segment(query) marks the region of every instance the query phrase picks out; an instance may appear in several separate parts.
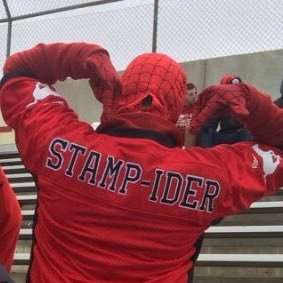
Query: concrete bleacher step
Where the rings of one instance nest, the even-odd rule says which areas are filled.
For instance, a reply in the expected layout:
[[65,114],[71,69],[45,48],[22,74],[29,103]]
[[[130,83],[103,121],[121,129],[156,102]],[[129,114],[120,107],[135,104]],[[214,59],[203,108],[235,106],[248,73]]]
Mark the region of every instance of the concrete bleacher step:
[[206,230],[205,234],[205,238],[277,238],[275,237],[282,238],[283,236],[283,225],[279,226],[280,225],[276,226],[213,226]]
[[[257,214],[272,213],[283,213],[283,202],[268,202],[264,203],[262,202],[260,203],[256,203],[252,204],[251,208],[247,211],[245,213]],[[30,220],[34,214],[34,210],[23,210],[22,212],[24,221],[25,220]]]
[[[222,238],[220,239],[227,238],[283,238],[283,225],[279,226],[215,226],[211,227],[205,231],[205,238]],[[32,229],[20,229],[20,240],[28,239],[32,239]]]
[[11,186],[15,192],[16,193],[23,193],[36,192],[36,187],[35,182],[18,182],[16,183],[11,183]]
[[[281,267],[273,267],[269,268],[261,267],[228,267],[226,266],[214,267],[196,266],[194,274],[194,279],[193,283],[282,283],[281,271]],[[213,270],[213,273],[210,271]]]
[[21,159],[18,157],[14,157],[10,158],[7,156],[6,156],[3,158],[4,157],[0,158],[0,162],[1,166],[14,165],[21,165],[23,164]]
[[232,267],[263,267],[267,266],[272,267],[278,267],[283,268],[283,254],[230,254],[226,254],[200,254],[197,263],[198,266],[207,266],[214,267],[212,266],[223,267],[227,266]]
[[229,216],[228,216],[221,220],[220,224],[218,225],[225,226],[237,226],[262,225],[282,225],[282,218],[283,218],[282,214],[283,212],[279,210],[278,212],[262,213],[252,213],[251,209],[250,213],[246,213]]
[[22,195],[18,195],[16,196],[21,206],[30,205],[35,205],[37,201],[37,194],[26,194]]
[[271,236],[264,238],[260,237],[250,238],[209,238],[205,238],[201,249],[201,253],[208,254],[223,254],[227,253],[232,254],[275,254],[283,254],[283,248],[282,243],[280,238],[272,238]]
[[6,174],[7,177],[11,183],[17,183],[21,182],[19,183],[26,182],[32,182],[34,181],[33,176],[29,173],[17,173],[13,174]]
[[[279,254],[230,254],[200,254],[197,262],[197,266],[223,267],[227,266],[232,267],[263,267],[267,266],[272,267],[283,267],[283,255]],[[13,265],[28,265],[30,258],[30,253],[15,253]]]
[[[283,213],[283,201],[269,201],[267,202],[256,202],[251,205],[250,209],[247,210],[242,212],[242,214],[255,214],[276,213]],[[28,194],[24,195],[18,195],[17,198],[21,204],[35,204],[37,200],[37,195],[35,194]],[[22,183],[23,187],[29,188],[33,186],[35,186],[35,184],[31,182],[27,183]],[[13,188],[20,187],[21,187],[18,183],[17,184],[13,184]],[[28,189],[26,192],[30,192]]]
[[16,151],[8,151],[4,152],[1,152],[0,161],[3,159],[7,158],[11,159],[12,158],[19,158],[19,153]]
[[[217,269],[227,270],[224,275],[220,274],[221,275],[214,276],[210,274],[206,276],[203,271],[203,269],[209,269],[209,267],[195,267],[195,274],[193,283],[282,283],[282,278],[277,276],[273,276],[278,268],[272,268],[273,271],[271,276],[263,267],[261,273],[259,268],[256,268],[258,274],[262,274],[262,276],[251,276],[250,270],[255,268],[253,267],[248,267],[240,270],[246,271],[246,273],[238,277],[237,274],[237,270],[240,268],[234,267],[220,267]],[[18,266],[20,265],[14,265],[13,270],[10,275],[13,280],[17,283],[26,283],[26,274],[29,267],[24,265]],[[218,267],[213,267],[214,271]]]
[[[224,276],[216,277],[208,276],[210,277],[199,276],[195,276],[193,283],[282,283],[282,278],[273,278],[257,277],[247,278],[246,276],[244,277],[228,277]],[[21,282],[19,283],[25,283],[23,282],[25,281]]]
[[267,202],[253,202],[249,210],[244,211],[243,213],[279,213],[277,212],[282,213],[283,211],[283,201],[271,201]]
[[34,210],[22,210],[22,213],[23,221],[33,220],[34,216]]
[[[247,253],[248,254],[283,254],[283,244],[282,240],[283,234],[283,225],[279,226],[244,226],[216,227],[218,226],[211,227],[206,231],[201,251],[201,254],[224,254],[228,252],[231,254]],[[20,234],[17,252],[26,252],[27,250],[26,246],[31,245],[32,237],[32,230],[30,226],[28,229],[24,228],[20,230]]]
[[3,166],[2,167],[2,168],[5,172],[7,174],[24,173],[28,172],[27,171],[24,165],[5,165]]

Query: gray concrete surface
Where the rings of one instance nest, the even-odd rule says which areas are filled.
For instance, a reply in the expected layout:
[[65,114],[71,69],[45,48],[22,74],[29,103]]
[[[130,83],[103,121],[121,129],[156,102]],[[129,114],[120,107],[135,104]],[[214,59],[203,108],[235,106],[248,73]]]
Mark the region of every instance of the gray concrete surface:
[[[189,80],[195,83],[200,90],[209,85],[218,82],[221,76],[227,74],[237,74],[241,76],[244,81],[254,84],[258,88],[270,94],[273,99],[279,97],[279,91],[283,73],[283,49],[273,51],[249,54],[230,56],[205,60],[187,62],[182,63],[187,73]],[[57,89],[67,100],[71,106],[78,114],[81,119],[89,122],[98,121],[102,110],[101,104],[94,98],[87,80],[80,80],[76,81],[68,79],[64,82],[60,82],[55,85]]]

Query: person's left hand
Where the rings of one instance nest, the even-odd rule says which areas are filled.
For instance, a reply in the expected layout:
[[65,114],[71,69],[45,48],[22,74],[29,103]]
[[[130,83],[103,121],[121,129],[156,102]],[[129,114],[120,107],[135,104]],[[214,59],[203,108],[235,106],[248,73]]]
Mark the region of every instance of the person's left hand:
[[117,72],[111,62],[106,56],[99,58],[96,56],[93,58],[91,57],[86,60],[86,65],[89,70],[89,74],[92,74],[89,83],[92,90],[95,96],[103,105],[104,110],[103,113],[102,120],[107,120],[111,116],[113,101],[115,97],[121,93],[122,89],[122,84]]

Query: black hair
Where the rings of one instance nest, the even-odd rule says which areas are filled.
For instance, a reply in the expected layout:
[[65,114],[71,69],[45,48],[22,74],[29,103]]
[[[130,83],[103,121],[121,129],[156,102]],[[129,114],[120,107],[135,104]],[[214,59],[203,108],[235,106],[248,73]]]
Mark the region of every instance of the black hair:
[[187,90],[190,90],[195,88],[196,89],[197,89],[195,85],[192,83],[187,83],[186,88],[187,86]]

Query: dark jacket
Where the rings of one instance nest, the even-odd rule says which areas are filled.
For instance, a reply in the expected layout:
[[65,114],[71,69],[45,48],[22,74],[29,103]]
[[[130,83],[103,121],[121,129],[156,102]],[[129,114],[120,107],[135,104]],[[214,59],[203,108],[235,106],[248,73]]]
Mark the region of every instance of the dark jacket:
[[283,108],[283,77],[282,79],[280,89],[281,96],[275,100],[274,101],[274,102],[278,107]]

